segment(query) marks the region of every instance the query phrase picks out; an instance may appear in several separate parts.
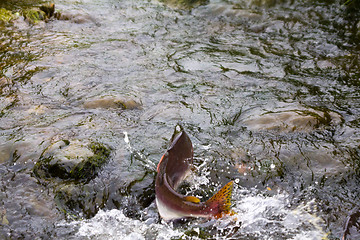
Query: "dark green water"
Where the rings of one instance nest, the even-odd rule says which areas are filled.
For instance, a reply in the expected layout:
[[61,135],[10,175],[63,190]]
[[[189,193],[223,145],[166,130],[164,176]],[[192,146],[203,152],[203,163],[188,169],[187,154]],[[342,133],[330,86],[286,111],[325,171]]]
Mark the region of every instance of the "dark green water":
[[[177,10],[155,1],[137,0],[75,1],[59,1],[55,2],[57,10],[68,15],[70,20],[53,20],[32,25],[20,20],[0,26],[0,173],[0,237],[6,239],[194,239],[202,238],[255,239],[340,239],[343,233],[343,226],[348,216],[358,211],[359,203],[360,146],[359,39],[356,35],[356,25],[360,20],[359,14],[335,1],[227,1],[215,0],[191,10]],[[180,122],[193,140],[196,170],[183,187],[184,191],[206,199],[230,179],[236,179],[233,201],[237,219],[201,221],[170,225],[161,222],[153,202],[156,165],[169,144],[174,127]],[[65,140],[72,143],[99,142],[112,149],[110,158],[91,181],[76,183],[56,178],[41,179],[32,172],[44,151],[57,142]],[[86,151],[79,147],[80,155]],[[354,228],[353,239],[358,236]]]

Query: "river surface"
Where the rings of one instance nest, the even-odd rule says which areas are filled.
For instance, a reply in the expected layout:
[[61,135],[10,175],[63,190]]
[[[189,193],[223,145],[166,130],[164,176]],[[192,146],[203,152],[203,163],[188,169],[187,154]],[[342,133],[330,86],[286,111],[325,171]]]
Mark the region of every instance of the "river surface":
[[[258,1],[212,0],[191,10],[175,9],[154,0],[56,0],[56,10],[71,16],[66,20],[53,20],[32,25],[18,19],[14,25],[1,25],[0,126],[0,238],[5,239],[341,239],[347,217],[358,210],[360,199],[360,89],[359,44],[348,26],[344,8],[336,1]],[[157,163],[167,148],[176,124],[182,124],[193,142],[195,169],[181,189],[182,193],[192,194],[205,200],[230,180],[235,180],[233,207],[236,215],[218,220],[195,219],[179,223],[165,223],[159,218],[154,201],[154,181]],[[90,182],[75,184],[37,179],[32,170],[42,154],[52,143],[64,139],[72,141],[97,141],[111,148],[110,159]]]

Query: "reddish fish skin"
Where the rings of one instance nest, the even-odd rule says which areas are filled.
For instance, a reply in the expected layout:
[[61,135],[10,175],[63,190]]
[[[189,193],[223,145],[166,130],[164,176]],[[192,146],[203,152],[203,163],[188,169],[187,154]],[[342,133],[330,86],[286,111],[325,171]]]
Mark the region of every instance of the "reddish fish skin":
[[230,211],[231,202],[230,202],[233,185],[232,181],[225,185],[222,189],[206,202],[194,202],[194,197],[183,196],[175,191],[176,188],[184,178],[189,170],[193,160],[193,150],[191,140],[183,129],[180,133],[173,138],[173,142],[171,146],[161,159],[157,168],[157,174],[155,186],[157,207],[162,218],[166,220],[170,220],[187,217],[214,217],[219,218],[224,214],[228,214]]
[[183,131],[179,132],[181,133],[174,134],[172,144],[165,154],[163,156],[161,161],[157,167],[162,166],[166,169],[162,170],[167,173],[169,183],[172,187],[176,189],[181,181],[184,179],[189,171],[190,167],[193,163],[193,150],[192,143],[190,139],[187,134]]

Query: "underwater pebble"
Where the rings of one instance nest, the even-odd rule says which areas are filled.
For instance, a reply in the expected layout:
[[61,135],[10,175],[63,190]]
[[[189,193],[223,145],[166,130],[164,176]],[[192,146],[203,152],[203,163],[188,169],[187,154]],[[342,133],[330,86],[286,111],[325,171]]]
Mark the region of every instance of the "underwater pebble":
[[27,110],[27,113],[32,114],[38,115],[40,114],[44,114],[47,109],[47,107],[43,105],[37,105],[39,106],[34,106]]

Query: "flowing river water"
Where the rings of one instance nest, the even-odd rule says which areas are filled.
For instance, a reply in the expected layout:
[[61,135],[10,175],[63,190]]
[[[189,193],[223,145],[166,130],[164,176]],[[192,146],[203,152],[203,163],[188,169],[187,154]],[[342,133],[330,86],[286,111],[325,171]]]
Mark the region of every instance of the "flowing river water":
[[[62,19],[30,24],[18,18],[13,25],[1,25],[0,126],[0,239],[340,239],[344,232],[343,227],[349,216],[359,213],[360,137],[359,44],[347,17],[345,7],[336,1],[273,1],[211,0],[206,4],[183,10],[152,0],[55,0],[56,10],[70,16]],[[233,207],[236,215],[218,220],[195,219],[179,223],[165,223],[159,218],[154,201],[154,181],[157,163],[168,147],[174,127],[180,123],[193,141],[195,170],[179,190],[205,200],[230,180],[234,180]],[[77,181],[41,174],[39,163],[45,155],[57,146],[60,150],[68,145],[66,156],[86,156],[92,153],[83,146],[88,142],[98,142],[110,149],[106,163],[87,181]],[[359,229],[352,227],[350,236],[357,240]]]

